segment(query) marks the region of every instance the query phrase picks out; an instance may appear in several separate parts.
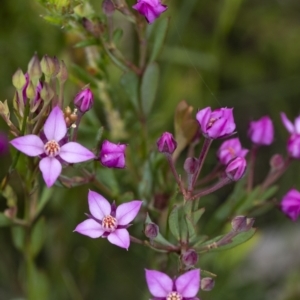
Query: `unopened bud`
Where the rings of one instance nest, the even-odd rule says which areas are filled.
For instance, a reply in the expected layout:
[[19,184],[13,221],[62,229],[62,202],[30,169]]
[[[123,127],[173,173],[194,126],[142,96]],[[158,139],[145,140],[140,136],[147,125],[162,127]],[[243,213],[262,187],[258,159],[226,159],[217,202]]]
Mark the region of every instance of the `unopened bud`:
[[147,238],[151,239],[155,239],[153,238],[157,237],[158,233],[159,233],[159,229],[158,225],[157,225],[153,223],[149,223],[145,224],[144,232]]
[[284,159],[282,155],[278,154],[274,154],[271,158],[270,160],[270,164],[272,171],[277,171],[283,168],[284,166]]
[[102,9],[104,14],[108,16],[112,16],[115,10],[115,7],[112,1],[110,0],[104,0],[102,3]]
[[59,73],[57,74],[57,78],[60,82],[61,83],[65,83],[68,78],[68,72],[65,64],[63,60],[61,60],[60,63]]
[[191,267],[198,263],[198,255],[196,251],[192,249],[189,249],[181,255],[181,260],[183,264],[187,267]]
[[30,79],[34,81],[36,83],[41,76],[42,76],[42,72],[39,59],[36,53],[35,53],[33,57],[31,59],[28,64],[28,73],[30,77]]
[[20,90],[25,86],[27,81],[25,76],[22,70],[19,68],[14,74],[12,78],[12,82],[14,87],[18,90]]
[[192,157],[189,157],[185,160],[184,165],[184,170],[185,170],[187,174],[193,174],[197,171],[199,164],[199,160],[196,158]]
[[177,143],[174,138],[172,134],[168,132],[166,132],[161,135],[161,136],[157,141],[157,143],[158,151],[163,153],[172,154],[175,150],[177,147]]
[[213,279],[209,277],[206,277],[201,279],[201,290],[206,291],[211,291],[214,287],[215,283],[214,279]]
[[30,81],[26,89],[26,92],[27,98],[32,99],[35,97],[35,89],[32,82]]
[[0,156],[4,155],[4,154],[8,153],[9,145],[8,139],[6,134],[2,133],[1,131],[0,133]]
[[247,231],[251,229],[254,223],[254,218],[248,218],[244,216],[236,216],[231,222],[232,227],[234,231],[239,232],[243,232]]
[[74,105],[83,113],[84,113],[90,110],[92,107],[94,103],[93,95],[90,89],[89,88],[85,88],[77,94],[74,100]]
[[229,162],[225,170],[226,176],[233,181],[237,181],[242,178],[246,170],[247,163],[245,159],[242,157],[236,157]]
[[51,77],[56,75],[57,67],[55,62],[54,59],[53,59],[47,55],[44,55],[40,63],[41,69],[43,73],[44,73],[46,77]]
[[44,81],[43,87],[42,87],[40,95],[42,99],[46,101],[47,102],[51,101],[55,94],[51,87],[49,83],[45,82]]

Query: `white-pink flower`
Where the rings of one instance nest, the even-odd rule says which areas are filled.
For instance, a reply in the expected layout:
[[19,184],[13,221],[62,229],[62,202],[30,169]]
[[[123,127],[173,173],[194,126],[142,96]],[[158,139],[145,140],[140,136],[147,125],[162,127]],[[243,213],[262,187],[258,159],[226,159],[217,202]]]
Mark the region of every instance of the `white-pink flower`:
[[107,238],[109,242],[115,245],[128,250],[130,243],[130,237],[127,229],[130,225],[129,223],[135,218],[139,211],[143,201],[136,200],[126,203],[124,203],[116,207],[115,203],[110,204],[102,195],[90,190],[88,196],[88,201],[90,213],[89,218],[78,225],[77,226],[74,231],[92,238],[98,238],[100,237]]
[[16,138],[9,142],[17,149],[30,157],[40,156],[41,158],[39,165],[40,171],[41,171],[45,182],[48,187],[52,186],[61,173],[62,169],[62,160],[68,163],[77,163],[86,161],[95,158],[95,156],[92,152],[76,142],[69,142],[65,143],[65,140],[67,129],[62,110],[57,106],[52,110],[44,124],[44,130],[45,140],[42,140],[39,136],[31,134]]
[[154,298],[151,300],[167,300],[171,299],[190,300],[200,300],[196,297],[200,287],[200,269],[196,269],[189,271],[185,273],[173,280],[167,275],[159,271],[146,269],[146,279],[149,291]]

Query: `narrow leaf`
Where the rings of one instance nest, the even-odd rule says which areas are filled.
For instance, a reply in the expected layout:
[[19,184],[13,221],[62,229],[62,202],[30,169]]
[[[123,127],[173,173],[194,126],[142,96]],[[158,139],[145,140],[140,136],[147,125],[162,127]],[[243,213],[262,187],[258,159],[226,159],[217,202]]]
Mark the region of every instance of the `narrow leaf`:
[[138,92],[139,80],[137,76],[134,72],[127,72],[122,75],[120,82],[125,91],[129,98],[132,104],[136,111],[140,110],[139,109],[138,98]]
[[179,215],[178,210],[179,210],[178,206],[175,205],[172,209],[170,213],[168,221],[170,230],[174,237],[179,241],[180,239],[179,220]]

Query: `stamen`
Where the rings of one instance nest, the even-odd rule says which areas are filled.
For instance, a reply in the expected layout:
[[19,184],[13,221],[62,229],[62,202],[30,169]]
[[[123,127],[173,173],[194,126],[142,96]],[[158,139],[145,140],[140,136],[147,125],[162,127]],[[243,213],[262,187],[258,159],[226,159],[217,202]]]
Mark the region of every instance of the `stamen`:
[[54,157],[58,155],[60,152],[60,147],[58,143],[54,140],[51,140],[47,142],[44,147],[45,154],[50,157]]
[[102,221],[102,225],[103,229],[104,229],[108,232],[112,232],[116,230],[118,224],[117,219],[111,216],[112,215],[108,215],[104,217]]
[[173,292],[175,291],[171,292],[167,295],[166,300],[182,300],[183,298],[183,296],[177,292]]

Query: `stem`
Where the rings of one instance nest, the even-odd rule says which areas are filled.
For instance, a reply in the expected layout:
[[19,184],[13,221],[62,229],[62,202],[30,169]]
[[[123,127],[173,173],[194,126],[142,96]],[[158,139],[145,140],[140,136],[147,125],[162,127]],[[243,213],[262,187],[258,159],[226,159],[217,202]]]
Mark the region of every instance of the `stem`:
[[257,155],[258,148],[257,146],[253,144],[251,151],[250,150],[249,172],[247,180],[247,193],[250,193],[252,189],[253,185],[254,175],[255,163]]
[[219,173],[220,170],[222,165],[219,163],[218,163],[211,172],[212,173],[210,173],[197,182],[197,186],[200,185],[206,184],[206,183],[211,181],[217,177],[218,177]]
[[193,180],[191,186],[190,192],[192,191],[198,178],[204,163],[204,161],[207,155],[209,149],[211,145],[213,140],[211,139],[206,139],[205,138],[204,143],[199,156],[199,165],[197,170],[193,178]]
[[76,126],[73,131],[72,140],[72,141],[76,141],[77,139],[78,132],[79,126],[80,123],[83,115],[84,114],[79,111],[77,117],[75,125]]
[[59,107],[63,110],[64,104],[64,82],[59,82],[59,96],[58,103]]
[[191,197],[189,200],[194,200],[200,197],[210,194],[226,185],[232,182],[232,180],[226,177],[218,182],[214,185],[204,190],[199,192]]
[[171,154],[167,153],[166,152],[166,156],[170,167],[173,175],[175,179],[180,190],[184,197],[186,197],[186,191],[180,178],[176,170]]

